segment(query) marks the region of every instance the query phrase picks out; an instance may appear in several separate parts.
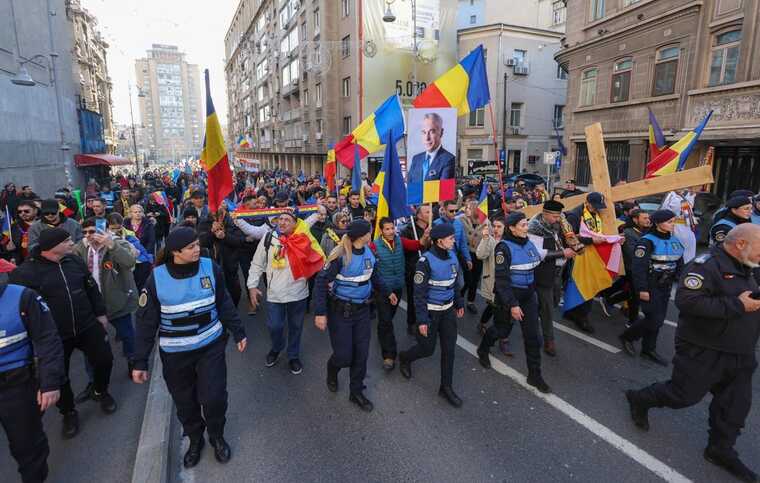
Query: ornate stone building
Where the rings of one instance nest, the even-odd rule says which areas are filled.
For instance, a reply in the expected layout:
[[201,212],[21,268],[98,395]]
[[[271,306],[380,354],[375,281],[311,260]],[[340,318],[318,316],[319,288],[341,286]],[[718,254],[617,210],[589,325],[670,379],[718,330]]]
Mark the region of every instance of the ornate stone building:
[[570,73],[565,118],[565,143],[570,151],[562,172],[564,178],[576,178],[581,186],[589,183],[588,156],[583,134],[585,126],[597,121],[602,122],[612,181],[642,178],[648,158],[648,107],[655,113],[669,145],[685,135],[712,109],[713,115],[689,161],[689,165],[696,165],[710,146],[715,146],[714,170],[717,180],[712,189],[722,197],[735,188],[745,187],[760,191],[760,39],[758,35],[760,1],[755,0],[568,0],[567,28],[562,50],[555,57]]

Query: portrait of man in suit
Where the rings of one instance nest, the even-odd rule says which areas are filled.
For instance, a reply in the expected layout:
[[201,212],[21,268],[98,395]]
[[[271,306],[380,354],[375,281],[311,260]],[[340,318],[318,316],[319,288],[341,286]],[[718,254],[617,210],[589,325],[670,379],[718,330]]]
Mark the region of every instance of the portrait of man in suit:
[[407,176],[407,183],[414,183],[422,180],[427,181],[434,180],[455,179],[455,167],[456,163],[455,156],[442,146],[442,140],[444,131],[442,118],[439,114],[431,112],[424,115],[420,128],[421,143],[425,150],[414,155]]

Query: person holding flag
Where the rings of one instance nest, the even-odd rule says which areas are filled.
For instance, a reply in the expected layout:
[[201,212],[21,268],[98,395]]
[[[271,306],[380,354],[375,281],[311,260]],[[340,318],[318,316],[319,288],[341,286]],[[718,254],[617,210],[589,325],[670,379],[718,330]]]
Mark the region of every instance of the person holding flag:
[[208,208],[211,213],[216,213],[223,199],[233,192],[233,180],[226,149],[224,143],[224,139],[220,123],[216,113],[210,92],[209,72],[206,68],[205,73],[206,105],[207,107],[206,130],[201,157],[201,163],[207,176],[208,190]]

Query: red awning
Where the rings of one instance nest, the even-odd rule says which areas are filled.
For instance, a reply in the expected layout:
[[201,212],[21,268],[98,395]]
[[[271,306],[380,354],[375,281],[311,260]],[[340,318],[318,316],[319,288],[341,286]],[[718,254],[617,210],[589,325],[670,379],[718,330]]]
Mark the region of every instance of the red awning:
[[79,154],[75,156],[75,164],[77,167],[100,166],[118,166],[133,165],[134,163],[128,159],[108,154]]

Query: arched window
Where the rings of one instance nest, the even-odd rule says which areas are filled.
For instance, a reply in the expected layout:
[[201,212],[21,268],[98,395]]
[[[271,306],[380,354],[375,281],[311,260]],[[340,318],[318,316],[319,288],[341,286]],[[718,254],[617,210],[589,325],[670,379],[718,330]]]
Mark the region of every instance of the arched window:
[[654,75],[653,90],[652,95],[655,96],[673,94],[675,90],[675,83],[677,74],[680,51],[679,46],[668,46],[658,50],[656,54]]
[[738,65],[740,44],[742,35],[741,30],[734,30],[714,36],[710,68],[709,85],[710,86],[736,83],[736,74]]
[[596,68],[584,70],[581,76],[581,81],[579,103],[580,106],[589,106],[595,103],[597,85],[598,69]]
[[611,95],[611,102],[621,102],[629,100],[630,81],[633,64],[632,58],[625,58],[615,62],[613,69]]

